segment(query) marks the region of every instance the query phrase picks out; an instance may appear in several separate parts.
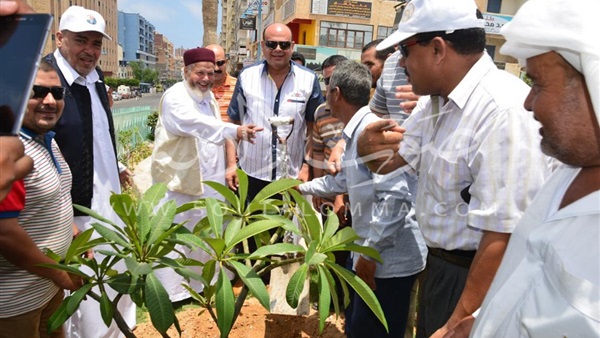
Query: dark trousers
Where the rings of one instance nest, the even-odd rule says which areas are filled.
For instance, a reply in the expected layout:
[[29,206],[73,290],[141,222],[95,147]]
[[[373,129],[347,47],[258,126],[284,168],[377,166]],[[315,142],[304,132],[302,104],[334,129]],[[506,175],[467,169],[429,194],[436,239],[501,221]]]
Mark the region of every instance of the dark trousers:
[[465,286],[469,268],[445,260],[430,253],[428,256],[426,267],[420,280],[419,298],[417,320],[417,338],[424,338],[429,337],[445,324],[450,317],[454,310]]
[[406,277],[388,278],[375,278],[376,288],[374,292],[380,304],[386,319],[389,330],[389,334],[376,316],[358,294],[355,294],[351,288],[351,302],[345,311],[345,332],[348,338],[377,338],[381,337],[398,338],[403,338],[406,327],[409,309],[411,291],[418,274]]

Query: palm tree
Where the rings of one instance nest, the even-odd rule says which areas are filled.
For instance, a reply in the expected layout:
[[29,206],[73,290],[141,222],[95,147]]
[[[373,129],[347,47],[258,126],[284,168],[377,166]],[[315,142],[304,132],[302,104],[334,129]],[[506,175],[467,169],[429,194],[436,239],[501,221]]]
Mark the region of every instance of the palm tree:
[[203,44],[205,46],[211,44],[218,44],[217,30],[218,14],[218,0],[202,0],[203,29],[204,27]]

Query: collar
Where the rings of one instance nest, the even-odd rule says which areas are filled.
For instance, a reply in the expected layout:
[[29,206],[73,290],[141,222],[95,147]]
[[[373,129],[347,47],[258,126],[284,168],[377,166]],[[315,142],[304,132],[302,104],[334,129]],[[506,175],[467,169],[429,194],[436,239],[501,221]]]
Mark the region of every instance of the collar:
[[358,127],[365,116],[371,112],[368,106],[367,106],[360,108],[352,117],[348,123],[343,130],[344,138],[347,140],[351,139],[355,131]]
[[60,165],[53,152],[52,147],[52,141],[55,135],[55,131],[49,131],[43,134],[37,134],[33,131],[23,126],[20,131],[20,136],[27,140],[32,140],[39,143],[43,145],[50,155],[55,166],[59,174],[63,173],[62,172]]
[[[264,60],[261,62],[263,67],[262,72],[263,75],[268,75],[268,65],[267,60]],[[299,66],[294,62],[290,60],[289,62],[290,64],[290,70],[288,74],[295,74],[295,68]]]
[[456,104],[458,108],[462,110],[475,88],[481,81],[487,73],[497,68],[488,54],[485,51],[483,56],[477,61],[460,82],[452,91],[448,96],[449,100],[451,100]]
[[86,86],[89,84],[95,83],[99,81],[99,75],[95,68],[85,77],[81,76],[67,61],[60,52],[58,48],[53,52],[58,66],[69,86],[75,83]]
[[[548,221],[556,221],[564,219],[586,215],[595,215],[600,214],[600,210],[598,207],[600,204],[600,191],[594,191],[565,207],[558,210],[553,214],[549,216]],[[565,166],[556,170],[551,178],[547,180],[546,186],[547,185],[555,179],[562,183],[562,188],[553,190],[560,192],[560,200],[564,194],[581,170],[581,168],[577,167]]]

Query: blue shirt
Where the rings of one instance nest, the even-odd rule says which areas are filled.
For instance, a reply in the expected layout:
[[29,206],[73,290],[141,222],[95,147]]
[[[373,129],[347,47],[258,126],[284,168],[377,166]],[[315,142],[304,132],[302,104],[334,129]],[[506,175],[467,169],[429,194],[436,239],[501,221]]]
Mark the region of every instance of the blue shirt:
[[[357,139],[366,125],[379,119],[366,107],[362,107],[352,118],[344,129],[343,136],[346,141],[346,148],[343,157],[343,170],[335,176],[328,175],[300,185],[299,190],[304,194],[309,194],[325,197],[348,192],[354,229],[361,238],[356,244],[372,247],[380,253],[384,263],[377,264],[375,278],[389,278],[410,276],[423,270],[427,253],[425,244],[417,225],[413,206],[414,198],[409,188],[405,171],[397,170],[385,175],[372,174],[357,155]],[[359,256],[354,255],[354,264]]]

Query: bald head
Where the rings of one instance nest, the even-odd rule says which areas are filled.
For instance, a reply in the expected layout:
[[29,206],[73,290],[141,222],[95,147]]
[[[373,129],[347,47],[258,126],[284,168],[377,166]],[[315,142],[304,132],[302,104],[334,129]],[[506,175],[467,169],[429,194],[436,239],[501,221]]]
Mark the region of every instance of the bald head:
[[215,55],[215,61],[216,59],[215,68],[215,75],[214,88],[218,87],[224,84],[227,76],[227,65],[228,63],[225,54],[224,49],[220,45],[212,44],[205,47],[206,48],[213,51]]
[[290,28],[286,25],[281,23],[273,23],[265,27],[265,28],[263,32],[263,40],[267,40],[267,36],[270,35],[288,35],[290,41],[292,36],[292,32]]
[[215,44],[212,44],[205,47],[206,48],[212,50],[215,54],[216,60],[221,60],[225,59],[225,53],[223,48],[219,45]]

